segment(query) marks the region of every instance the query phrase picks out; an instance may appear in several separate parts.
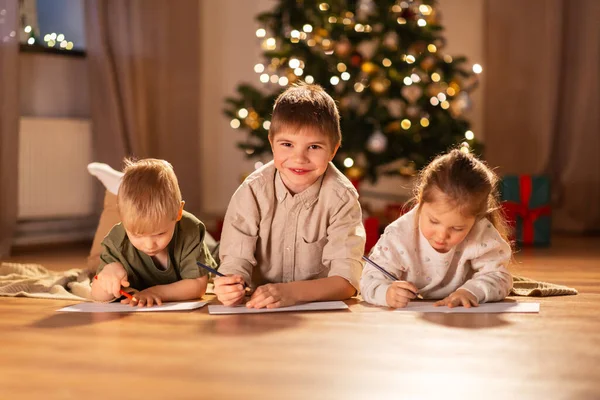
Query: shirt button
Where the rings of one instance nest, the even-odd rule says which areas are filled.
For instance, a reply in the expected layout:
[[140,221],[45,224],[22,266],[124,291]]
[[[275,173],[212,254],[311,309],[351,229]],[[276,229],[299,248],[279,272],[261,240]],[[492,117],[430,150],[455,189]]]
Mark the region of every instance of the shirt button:
[[290,247],[286,247],[286,250],[289,251],[292,249]]

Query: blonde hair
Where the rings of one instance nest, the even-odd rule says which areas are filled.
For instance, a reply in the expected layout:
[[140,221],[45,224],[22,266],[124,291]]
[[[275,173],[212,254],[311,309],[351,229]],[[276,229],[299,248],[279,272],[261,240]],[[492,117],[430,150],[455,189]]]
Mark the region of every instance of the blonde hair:
[[464,142],[459,149],[453,149],[448,153],[437,157],[426,167],[421,171],[415,190],[413,202],[417,204],[419,212],[423,202],[436,202],[436,190],[442,193],[445,201],[449,201],[458,208],[463,215],[474,216],[478,219],[487,218],[499,232],[503,239],[508,242],[508,226],[500,207],[498,190],[499,178],[486,164],[468,151],[468,145]]
[[273,139],[276,134],[284,130],[300,133],[304,129],[313,129],[325,135],[334,147],[341,143],[342,139],[339,120],[340,120],[339,112],[334,100],[320,85],[301,83],[290,87],[281,94],[275,102],[269,132],[269,138]]
[[150,158],[141,160],[125,159],[124,175],[118,191],[117,201],[122,223],[129,230],[135,233],[151,233],[156,225],[168,221],[176,221],[181,205],[182,198],[177,178],[170,163],[164,160]]

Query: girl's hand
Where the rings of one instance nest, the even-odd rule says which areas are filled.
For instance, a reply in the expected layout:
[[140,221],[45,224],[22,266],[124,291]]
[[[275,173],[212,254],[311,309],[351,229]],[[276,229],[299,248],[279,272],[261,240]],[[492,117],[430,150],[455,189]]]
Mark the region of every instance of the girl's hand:
[[143,306],[151,307],[154,305],[162,306],[162,299],[160,295],[156,286],[144,290],[134,294],[133,299],[126,298],[120,301],[124,304],[129,304],[132,306],[145,307]]
[[101,272],[97,275],[93,285],[99,285],[102,290],[107,293],[112,295],[117,298],[121,297],[120,291],[122,286],[125,287],[129,287],[129,283],[127,277],[127,273],[123,266],[119,263],[115,262],[106,265]]
[[405,281],[394,281],[388,288],[386,294],[386,301],[388,305],[393,308],[402,308],[406,307],[409,302],[417,297],[418,288],[413,284],[409,282]]
[[219,301],[226,306],[231,306],[239,304],[243,301],[245,294],[244,279],[239,275],[231,275],[223,277],[216,277],[214,280],[214,291]]
[[461,306],[466,307],[464,308],[477,307],[479,304],[477,298],[470,292],[464,289],[458,289],[445,298],[434,303],[434,306],[447,306],[450,308]]
[[263,308],[269,308],[267,309],[291,306],[297,303],[291,292],[289,285],[284,284],[268,284],[258,287],[246,304],[247,308],[254,308],[258,309]]

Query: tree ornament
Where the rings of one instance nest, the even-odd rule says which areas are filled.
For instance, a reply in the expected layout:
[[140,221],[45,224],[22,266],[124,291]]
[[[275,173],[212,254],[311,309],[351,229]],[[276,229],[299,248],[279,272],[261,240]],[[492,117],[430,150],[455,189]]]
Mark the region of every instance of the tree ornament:
[[400,118],[403,114],[405,104],[402,100],[398,99],[390,99],[392,100],[388,100],[385,104],[388,111],[390,115],[394,118]]
[[413,119],[419,116],[421,111],[421,110],[418,106],[414,105],[412,105],[406,108],[406,114],[409,118],[413,118]]
[[334,44],[331,40],[327,39],[326,39],[321,41],[321,45],[322,49],[326,52],[333,51],[334,47]]
[[468,93],[462,90],[451,103],[451,108],[454,113],[455,111],[457,115],[461,115],[466,112],[470,111],[472,107],[472,102],[470,97]]
[[378,154],[384,152],[387,147],[387,142],[388,140],[386,136],[378,129],[371,135],[367,141],[367,146],[366,144],[367,149],[373,153]]
[[353,166],[351,167],[346,169],[344,173],[351,180],[361,180],[364,175],[364,169],[358,166]]
[[428,56],[424,58],[420,65],[422,69],[424,69],[426,72],[432,69],[436,64],[436,59],[432,56]]
[[361,66],[363,59],[363,57],[357,50],[353,51],[350,59],[350,63],[353,67],[357,68]]
[[401,89],[401,93],[404,98],[410,103],[414,103],[422,96],[423,92],[420,86],[413,84],[414,85],[405,86]]
[[375,73],[379,68],[373,63],[369,61],[362,63],[361,70],[364,72],[371,75]]
[[363,40],[357,45],[357,49],[364,58],[369,60],[373,59],[374,55],[375,55],[379,48],[379,42],[378,38],[373,40]]
[[385,128],[385,132],[389,133],[398,132],[401,130],[401,121],[399,120],[395,120],[397,121],[393,121],[387,124]]
[[373,0],[359,0],[356,9],[356,16],[357,20],[361,21],[365,21],[374,13],[375,9],[375,5]]
[[400,12],[400,16],[406,20],[406,21],[410,21],[414,19],[416,15],[415,12],[409,7],[404,9]]
[[325,29],[324,28],[320,28],[315,31],[315,34],[321,37],[322,38],[327,38],[329,36],[329,32]]
[[399,39],[398,34],[395,32],[388,32],[384,37],[383,41],[383,45],[389,50],[395,51],[398,49]]
[[370,87],[373,92],[379,95],[383,94],[388,88],[390,84],[390,81],[384,78],[380,77],[375,77],[371,82],[371,83]]
[[415,163],[413,162],[409,162],[399,168],[400,175],[410,177],[410,176],[414,176],[416,174],[416,170]]
[[335,52],[338,56],[343,57],[347,57],[350,53],[352,49],[352,46],[350,42],[347,38],[343,38],[338,41],[335,45]]

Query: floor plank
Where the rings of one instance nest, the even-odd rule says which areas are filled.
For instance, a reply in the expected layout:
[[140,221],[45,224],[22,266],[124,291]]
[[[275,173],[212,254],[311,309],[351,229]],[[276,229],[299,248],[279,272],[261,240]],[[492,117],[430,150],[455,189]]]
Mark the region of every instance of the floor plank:
[[[403,314],[367,305],[354,299],[348,311],[278,314],[209,316],[206,308],[191,312],[119,314],[56,313],[56,309],[72,303],[63,301],[0,297],[0,398],[88,399],[131,396],[150,398],[261,398],[265,399],[410,398],[446,398],[591,399],[600,397],[600,238],[558,238],[550,249],[526,249],[518,253],[512,270],[516,274],[576,287],[581,292],[577,296],[546,298],[519,298],[518,301],[540,301],[541,314],[422,314]],[[85,265],[86,247],[18,253],[11,261],[41,263],[53,269],[66,269]]]

